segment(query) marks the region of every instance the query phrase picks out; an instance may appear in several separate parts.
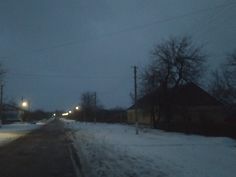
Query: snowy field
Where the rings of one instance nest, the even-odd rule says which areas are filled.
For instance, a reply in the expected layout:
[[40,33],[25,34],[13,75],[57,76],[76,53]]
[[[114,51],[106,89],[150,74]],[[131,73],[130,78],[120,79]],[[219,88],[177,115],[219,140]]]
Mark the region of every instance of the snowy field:
[[208,137],[193,135],[187,135],[179,133],[168,133],[160,130],[142,129],[139,135],[135,135],[135,128],[128,125],[96,123],[82,123],[70,121],[65,123],[72,131],[71,137],[73,138],[74,145],[78,152],[81,162],[83,172],[91,177],[167,177],[165,176],[174,177],[235,177],[236,173],[236,141],[230,138]]
[[38,125],[40,124],[21,123],[12,123],[14,124],[10,124],[2,125],[0,128],[0,145],[3,145],[12,141],[20,137],[33,130],[42,126],[42,124]]

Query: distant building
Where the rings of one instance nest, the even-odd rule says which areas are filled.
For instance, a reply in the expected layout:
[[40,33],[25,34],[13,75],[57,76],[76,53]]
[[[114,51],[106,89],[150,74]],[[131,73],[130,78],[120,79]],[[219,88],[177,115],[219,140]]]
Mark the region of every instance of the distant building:
[[2,113],[1,117],[2,121],[3,124],[17,122],[21,121],[20,116],[21,111],[22,113],[21,109],[16,106],[8,104],[4,104],[2,109]]
[[128,123],[135,123],[135,108],[137,108],[138,116],[139,123],[150,126],[157,126],[171,125],[176,129],[183,129],[189,126],[194,127],[202,127],[208,124],[216,124],[224,122],[225,115],[222,103],[216,99],[194,83],[189,83],[174,89],[168,89],[166,93],[167,96],[163,96],[163,93],[160,88],[146,95],[137,101],[137,104],[130,107],[127,112],[127,119]]

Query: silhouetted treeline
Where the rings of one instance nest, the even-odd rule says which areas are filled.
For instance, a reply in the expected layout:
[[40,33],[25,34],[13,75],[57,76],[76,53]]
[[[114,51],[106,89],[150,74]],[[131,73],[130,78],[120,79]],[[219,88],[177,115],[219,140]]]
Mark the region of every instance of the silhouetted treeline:
[[50,119],[48,118],[52,117],[52,113],[50,112],[46,112],[42,110],[37,110],[32,112],[26,111],[23,113],[22,114],[21,118],[23,121],[30,122],[38,121],[44,119]]
[[115,123],[126,123],[127,119],[126,110],[120,108],[118,109],[98,109],[95,111],[87,112],[87,110],[82,110],[75,112],[68,117],[70,118],[78,121],[91,122],[98,122]]

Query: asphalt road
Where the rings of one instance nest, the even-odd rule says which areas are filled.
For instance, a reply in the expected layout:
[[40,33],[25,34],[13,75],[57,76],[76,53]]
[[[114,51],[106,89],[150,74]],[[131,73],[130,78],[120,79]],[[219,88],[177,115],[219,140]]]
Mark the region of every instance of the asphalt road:
[[69,147],[70,143],[66,136],[66,132],[64,128],[63,123],[57,120],[55,120],[50,123],[37,130],[36,130],[25,136],[16,140],[11,143],[4,146],[0,147],[0,177],[76,177],[75,171],[73,167],[73,163],[71,159],[71,155]]

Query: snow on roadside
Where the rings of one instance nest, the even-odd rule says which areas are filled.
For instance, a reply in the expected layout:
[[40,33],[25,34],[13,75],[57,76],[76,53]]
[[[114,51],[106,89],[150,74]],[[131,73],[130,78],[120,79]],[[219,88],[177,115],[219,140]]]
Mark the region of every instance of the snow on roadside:
[[98,124],[90,123],[71,122],[66,125],[74,131],[73,135],[74,145],[76,148],[81,159],[84,173],[91,177],[121,177],[135,177],[159,177],[167,176],[174,177],[223,177],[233,177],[236,172],[235,164],[236,166],[236,142],[229,138],[218,138],[193,135],[187,135],[179,133],[170,133],[158,130],[147,129],[143,129],[139,135],[135,135],[135,131],[134,127],[127,125],[114,124],[96,123]]
[[65,123],[75,123],[77,121],[74,120],[62,118],[59,119]]
[[32,124],[28,123],[12,123],[14,124],[10,124],[2,125],[0,128],[0,146],[10,142],[18,138],[35,129],[41,127],[41,125]]
[[41,121],[36,122],[37,125],[44,125],[49,123],[54,120],[56,119],[53,117],[52,118],[40,120]]

